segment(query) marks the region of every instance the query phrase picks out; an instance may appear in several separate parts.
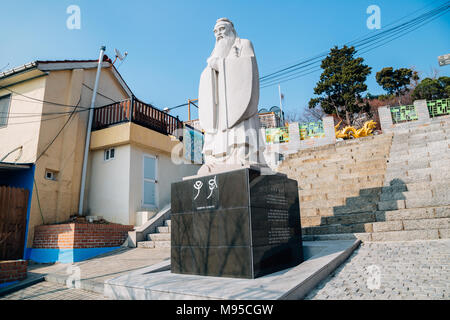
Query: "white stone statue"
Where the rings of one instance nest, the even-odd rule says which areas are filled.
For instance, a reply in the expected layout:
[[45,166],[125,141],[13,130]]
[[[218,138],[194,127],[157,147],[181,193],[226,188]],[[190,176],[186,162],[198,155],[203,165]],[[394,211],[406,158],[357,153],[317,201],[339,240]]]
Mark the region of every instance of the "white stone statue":
[[229,170],[247,166],[266,166],[263,154],[264,146],[263,138],[260,132],[260,125],[257,112],[259,97],[259,77],[257,64],[252,44],[249,40],[239,38],[231,21],[226,18],[217,19],[214,29],[214,34],[216,38],[216,43],[211,55],[207,60],[207,66],[201,74],[199,89],[199,120],[204,133],[205,142],[203,152],[205,159],[205,164],[199,169],[199,175]]

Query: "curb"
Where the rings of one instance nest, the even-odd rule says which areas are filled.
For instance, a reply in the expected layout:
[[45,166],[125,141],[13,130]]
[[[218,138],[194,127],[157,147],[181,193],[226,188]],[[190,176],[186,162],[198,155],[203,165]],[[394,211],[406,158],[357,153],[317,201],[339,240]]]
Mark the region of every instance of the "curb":
[[28,278],[19,282],[20,283],[13,284],[4,288],[0,289],[0,297],[7,295],[26,288],[38,283],[45,281],[45,275],[38,275],[40,276],[32,277]]

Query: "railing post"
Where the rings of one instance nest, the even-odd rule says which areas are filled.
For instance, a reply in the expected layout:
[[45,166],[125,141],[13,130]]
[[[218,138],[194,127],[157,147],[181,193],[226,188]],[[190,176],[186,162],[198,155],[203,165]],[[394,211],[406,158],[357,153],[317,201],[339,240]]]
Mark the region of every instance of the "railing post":
[[135,98],[134,100],[134,95],[132,95],[131,98],[130,113],[129,121],[132,122],[133,120],[134,104]]
[[382,131],[384,132],[388,132],[392,130],[394,126],[392,119],[392,115],[391,113],[390,106],[382,106],[377,109],[379,117],[380,125]]
[[423,123],[429,123],[430,121],[430,116],[426,101],[427,100],[415,100],[413,103],[416,110],[416,113],[418,117],[418,122]]

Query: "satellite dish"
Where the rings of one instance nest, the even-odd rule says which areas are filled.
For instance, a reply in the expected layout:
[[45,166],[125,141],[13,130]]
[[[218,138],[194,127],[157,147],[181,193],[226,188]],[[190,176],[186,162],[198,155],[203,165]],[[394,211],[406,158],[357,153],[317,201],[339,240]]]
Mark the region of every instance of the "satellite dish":
[[115,54],[115,58],[116,57],[113,63],[113,65],[118,58],[121,61],[123,61],[126,57],[128,54],[128,52],[125,52],[124,55],[121,54],[119,50],[115,48],[114,50]]
[[120,61],[124,60],[128,53],[129,52],[125,52],[123,56],[122,55],[118,49],[114,49],[116,57],[120,60],[122,60]]

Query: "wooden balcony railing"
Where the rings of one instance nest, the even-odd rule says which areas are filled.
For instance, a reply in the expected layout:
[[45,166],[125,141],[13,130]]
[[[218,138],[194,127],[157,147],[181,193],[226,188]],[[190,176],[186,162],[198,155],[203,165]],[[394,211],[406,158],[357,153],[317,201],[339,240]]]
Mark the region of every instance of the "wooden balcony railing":
[[160,110],[133,97],[132,99],[122,101],[98,108],[94,109],[93,124],[92,130],[99,130],[114,125],[126,122],[132,122],[166,135],[173,134],[177,128],[183,128],[183,123],[176,117],[172,116],[167,113]]

